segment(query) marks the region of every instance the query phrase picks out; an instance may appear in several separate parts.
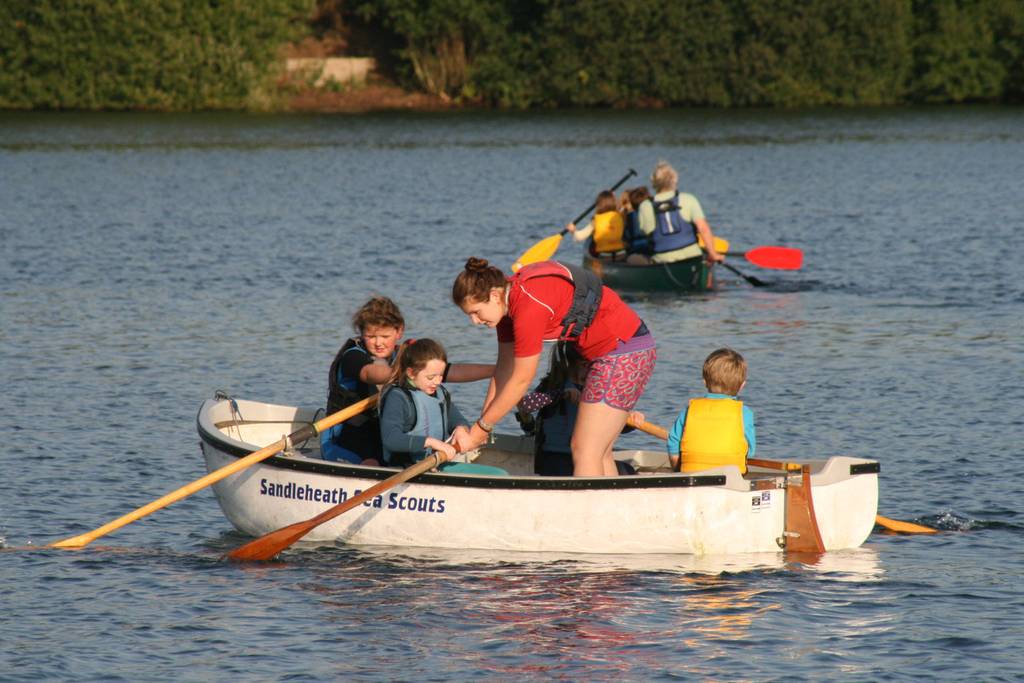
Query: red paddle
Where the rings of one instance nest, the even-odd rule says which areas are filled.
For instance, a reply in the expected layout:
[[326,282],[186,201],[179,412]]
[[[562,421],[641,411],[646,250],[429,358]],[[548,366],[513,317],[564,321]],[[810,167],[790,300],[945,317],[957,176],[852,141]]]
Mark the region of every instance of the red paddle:
[[801,249],[772,246],[759,246],[747,251],[743,254],[746,260],[758,266],[769,269],[796,270],[801,269],[803,258],[803,253]]

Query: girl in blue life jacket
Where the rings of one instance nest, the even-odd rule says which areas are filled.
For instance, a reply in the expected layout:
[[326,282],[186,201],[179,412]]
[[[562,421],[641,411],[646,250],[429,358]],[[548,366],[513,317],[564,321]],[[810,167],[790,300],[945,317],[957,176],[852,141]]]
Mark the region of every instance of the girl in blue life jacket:
[[[520,400],[516,416],[524,430],[534,435],[535,456],[534,469],[536,474],[544,476],[572,476],[574,467],[572,458],[571,439],[576,421],[579,401],[589,367],[587,360],[571,345],[559,343],[552,349],[550,370],[533,391]],[[635,474],[635,469],[626,463],[615,461],[619,475]],[[632,427],[625,427],[624,432],[632,431]],[[531,414],[537,412],[536,421]]]
[[[455,447],[449,442],[452,438],[468,434],[468,422],[452,401],[450,395],[442,384],[447,361],[446,352],[440,343],[430,339],[419,339],[406,344],[399,350],[389,382],[382,390],[379,407],[381,437],[385,466],[405,467],[421,460],[433,451],[441,451],[449,460],[457,454]],[[448,472],[502,476],[508,473],[499,468],[473,464],[446,462],[438,469]]]

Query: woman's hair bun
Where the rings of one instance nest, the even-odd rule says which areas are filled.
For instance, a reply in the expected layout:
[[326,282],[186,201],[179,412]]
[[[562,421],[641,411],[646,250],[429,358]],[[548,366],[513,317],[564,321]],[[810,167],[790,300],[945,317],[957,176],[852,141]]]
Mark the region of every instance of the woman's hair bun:
[[469,257],[466,262],[465,266],[465,270],[471,272],[481,272],[486,270],[490,267],[489,262],[485,259],[474,257]]

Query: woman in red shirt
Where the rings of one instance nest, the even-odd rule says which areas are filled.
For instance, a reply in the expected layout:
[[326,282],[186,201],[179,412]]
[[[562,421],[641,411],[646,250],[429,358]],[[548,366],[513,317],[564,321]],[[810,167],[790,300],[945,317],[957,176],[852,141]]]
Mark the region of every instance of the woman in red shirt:
[[480,416],[460,446],[461,451],[483,444],[496,423],[515,407],[529,389],[538,368],[543,342],[560,340],[572,343],[590,363],[572,438],[574,476],[617,475],[611,448],[652,374],[656,358],[655,342],[640,317],[612,290],[602,285],[595,274],[551,260],[529,265],[510,278],[483,259],[471,257],[453,284],[452,299],[474,324],[497,328],[498,354],[495,372]]

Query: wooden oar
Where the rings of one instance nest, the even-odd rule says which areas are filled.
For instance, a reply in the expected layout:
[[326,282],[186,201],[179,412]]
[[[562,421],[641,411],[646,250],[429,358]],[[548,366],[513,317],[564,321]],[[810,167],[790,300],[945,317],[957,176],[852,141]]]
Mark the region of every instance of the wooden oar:
[[[877,514],[875,520],[878,525],[895,532],[906,533],[932,534],[937,533],[936,529],[914,523],[891,519]],[[747,465],[751,466],[792,471],[799,471],[803,465],[797,463],[751,458],[747,458]],[[668,431],[662,427],[645,422],[637,422],[630,418],[626,421],[633,427],[666,441],[668,437]]]
[[[558,248],[564,235],[569,231],[564,227],[559,233],[540,240],[523,253],[511,267],[513,274],[523,267],[532,263],[548,260],[554,255]],[[638,174],[634,169],[629,169],[629,172],[610,188],[612,192],[617,189],[631,177]],[[596,200],[574,219],[572,223],[577,223],[596,207]]]
[[378,396],[374,395],[345,408],[312,424],[304,426],[287,437],[258,450],[156,500],[102,526],[90,532],[53,543],[48,547],[65,548],[78,548],[83,547],[94,540],[198,491],[230,475],[280,452],[289,442],[298,443],[314,437],[325,430],[361,413],[376,404]]
[[269,560],[296,542],[316,527],[328,521],[391,488],[439,465],[445,461],[444,456],[437,451],[419,462],[380,482],[359,494],[307,520],[298,522],[269,533],[235,549],[228,554],[227,558],[234,560]]
[[876,515],[876,524],[891,531],[900,533],[917,534],[933,534],[938,533],[938,529],[914,523],[891,519],[880,515]]

